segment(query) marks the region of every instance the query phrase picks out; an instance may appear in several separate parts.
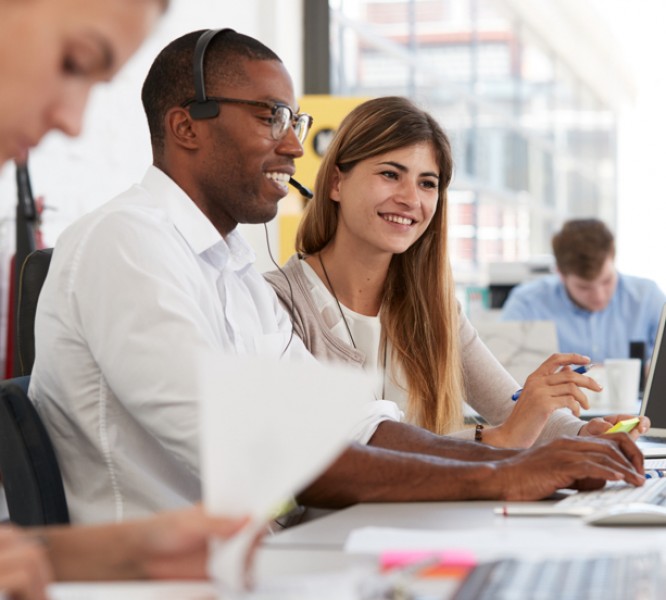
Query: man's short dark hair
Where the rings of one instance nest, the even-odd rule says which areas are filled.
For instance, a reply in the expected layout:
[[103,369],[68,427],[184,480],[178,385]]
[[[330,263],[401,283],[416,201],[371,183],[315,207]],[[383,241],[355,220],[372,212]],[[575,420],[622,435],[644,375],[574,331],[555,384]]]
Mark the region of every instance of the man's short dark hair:
[[[205,30],[199,30],[184,35],[169,43],[156,57],[147,75],[142,88],[142,101],[148,122],[154,156],[160,155],[164,147],[164,119],[168,110],[194,97],[193,68],[193,54],[198,39]],[[242,81],[245,76],[241,58],[247,58],[255,60],[281,60],[274,52],[257,40],[231,30],[227,30],[216,35],[209,44],[204,59],[204,77],[208,91],[213,88],[211,83],[227,85]]]
[[561,274],[566,275],[572,274],[587,280],[593,280],[599,275],[607,259],[615,257],[615,247],[614,236],[605,224],[599,219],[579,219],[567,221],[563,226],[560,232],[553,237],[552,244],[557,266]]

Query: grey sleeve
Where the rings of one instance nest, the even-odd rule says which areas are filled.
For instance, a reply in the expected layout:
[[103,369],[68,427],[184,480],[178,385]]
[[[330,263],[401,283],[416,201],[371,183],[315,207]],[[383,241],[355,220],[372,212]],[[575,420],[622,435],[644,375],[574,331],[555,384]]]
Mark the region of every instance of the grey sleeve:
[[480,338],[476,330],[464,314],[460,311],[459,337],[465,388],[465,396],[467,403],[483,417],[489,424],[498,425],[505,421],[513,408],[512,395],[520,386],[499,362]]
[[[512,394],[521,387],[492,354],[461,310],[460,315],[460,343],[467,403],[483,417],[490,425],[499,425],[507,419],[515,404],[511,399]],[[571,414],[567,409],[561,409],[553,413],[549,418],[536,442],[539,443],[567,435],[577,435],[584,422]],[[456,437],[472,439],[474,435],[473,427],[451,434]]]

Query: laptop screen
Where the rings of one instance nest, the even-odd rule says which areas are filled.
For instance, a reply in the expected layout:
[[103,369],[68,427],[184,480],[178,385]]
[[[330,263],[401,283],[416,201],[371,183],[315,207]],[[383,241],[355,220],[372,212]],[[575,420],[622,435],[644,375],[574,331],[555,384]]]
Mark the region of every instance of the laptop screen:
[[647,435],[656,435],[666,438],[666,336],[664,332],[666,325],[666,304],[662,310],[659,327],[652,356],[641,409],[641,415],[647,416],[651,421],[652,426]]

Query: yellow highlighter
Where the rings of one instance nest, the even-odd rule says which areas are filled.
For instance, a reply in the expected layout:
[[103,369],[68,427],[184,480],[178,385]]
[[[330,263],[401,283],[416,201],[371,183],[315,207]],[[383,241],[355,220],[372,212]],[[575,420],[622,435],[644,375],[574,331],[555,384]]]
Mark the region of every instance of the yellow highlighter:
[[615,425],[605,432],[606,434],[620,432],[625,432],[627,433],[634,429],[639,423],[639,417],[635,417],[629,419],[623,420],[616,423]]

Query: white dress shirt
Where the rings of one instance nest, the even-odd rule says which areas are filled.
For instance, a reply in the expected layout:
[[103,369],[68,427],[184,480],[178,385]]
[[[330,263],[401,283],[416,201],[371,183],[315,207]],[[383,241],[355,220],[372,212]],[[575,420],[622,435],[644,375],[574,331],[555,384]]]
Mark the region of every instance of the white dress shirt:
[[[201,499],[198,457],[197,401],[208,391],[200,369],[232,353],[280,357],[289,342],[285,359],[314,361],[297,336],[290,340],[291,323],[273,291],[253,267],[254,253],[237,231],[223,238],[192,200],[164,173],[152,166],[141,183],[73,224],[60,236],[40,298],[35,324],[36,358],[29,391],[53,440],[63,474],[72,522],[118,521],[188,504]],[[391,403],[368,402],[366,418],[354,428],[355,438],[365,444],[381,420],[399,418],[399,410]],[[322,419],[335,406],[322,407]],[[250,431],[253,423],[238,423]]]

